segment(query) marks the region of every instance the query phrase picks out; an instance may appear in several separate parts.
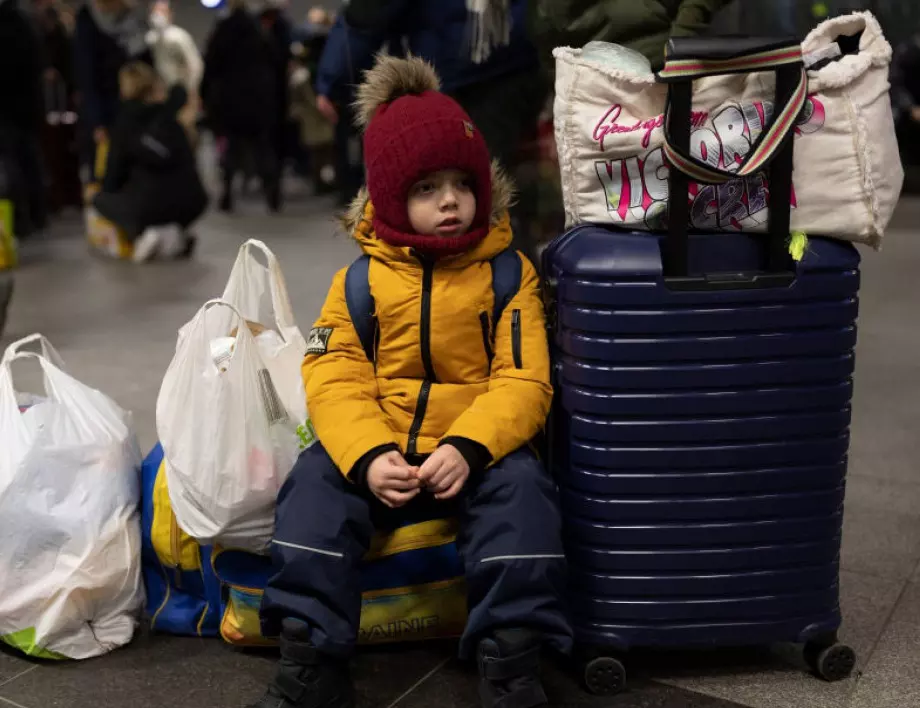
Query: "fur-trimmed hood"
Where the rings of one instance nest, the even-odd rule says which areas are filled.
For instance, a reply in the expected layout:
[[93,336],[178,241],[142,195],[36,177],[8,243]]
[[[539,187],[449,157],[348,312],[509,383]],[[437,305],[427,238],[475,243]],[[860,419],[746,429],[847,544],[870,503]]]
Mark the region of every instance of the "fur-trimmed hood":
[[[496,159],[491,164],[491,188],[492,197],[491,230],[487,237],[467,253],[456,257],[459,260],[486,260],[510,245],[511,239],[510,219],[507,212],[515,201],[515,187],[512,180]],[[353,238],[366,253],[380,257],[386,260],[417,260],[410,254],[409,249],[394,247],[377,238],[372,227],[373,208],[367,189],[363,186],[340,219],[342,229]]]
[[[515,202],[516,190],[513,180],[497,160],[493,160],[491,165],[492,207],[491,222],[494,227]],[[371,201],[366,186],[362,186],[357,194],[341,217],[341,224],[344,231],[348,234],[354,236],[356,227],[367,217],[366,210]]]

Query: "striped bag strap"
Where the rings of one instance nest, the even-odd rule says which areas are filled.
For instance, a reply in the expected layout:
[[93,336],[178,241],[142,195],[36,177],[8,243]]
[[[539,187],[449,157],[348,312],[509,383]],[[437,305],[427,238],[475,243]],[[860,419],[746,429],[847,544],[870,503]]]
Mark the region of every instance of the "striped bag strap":
[[[715,58],[671,54],[658,77],[659,82],[670,84],[664,124],[665,136],[664,155],[668,162],[697,183],[720,184],[754,174],[763,170],[777,154],[787,139],[792,136],[795,123],[807,100],[808,82],[800,45],[786,44],[765,50],[736,53]],[[780,112],[776,115],[769,128],[762,133],[738,169],[731,172],[694,157],[687,147],[675,144],[671,136],[671,112],[675,84],[691,82],[695,79],[710,76],[788,69],[796,65],[801,67],[796,86]]]

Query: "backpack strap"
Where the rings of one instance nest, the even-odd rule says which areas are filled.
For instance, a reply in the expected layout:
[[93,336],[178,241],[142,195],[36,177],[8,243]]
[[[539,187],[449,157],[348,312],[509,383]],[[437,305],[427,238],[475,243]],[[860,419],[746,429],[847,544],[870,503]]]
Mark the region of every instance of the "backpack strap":
[[347,269],[345,283],[345,294],[348,311],[362,346],[369,361],[373,363],[375,359],[375,351],[374,342],[377,324],[375,314],[375,302],[370,290],[369,277],[370,256],[365,254],[353,262]]
[[[375,362],[375,338],[377,327],[377,321],[375,315],[375,305],[368,280],[370,259],[369,255],[362,255],[350,265],[346,273],[345,292],[347,308],[362,346],[369,361]],[[503,251],[490,260],[494,304],[492,321],[493,333],[505,309],[520,289],[522,274],[522,265],[520,257],[516,250],[510,248]]]
[[522,266],[521,257],[515,249],[508,248],[498,254],[490,260],[490,264],[492,272],[492,284],[494,303],[492,323],[493,331],[493,337],[499,321],[505,309],[520,289],[522,276]]

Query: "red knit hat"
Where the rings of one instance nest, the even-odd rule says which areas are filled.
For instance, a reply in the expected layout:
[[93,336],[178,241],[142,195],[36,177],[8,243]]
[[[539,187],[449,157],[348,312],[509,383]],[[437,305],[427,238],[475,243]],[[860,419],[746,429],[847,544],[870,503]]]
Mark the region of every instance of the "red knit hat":
[[[391,245],[415,248],[444,255],[466,251],[482,240],[489,232],[491,207],[491,181],[490,160],[485,141],[464,110],[451,98],[439,92],[439,80],[433,68],[417,56],[406,59],[381,56],[358,88],[356,106],[358,123],[364,130],[364,153],[367,186],[374,209],[373,225],[377,236]],[[470,175],[476,199],[476,212],[469,232],[455,237],[416,234],[410,225],[407,203],[411,187],[426,175],[445,169],[462,170]]]

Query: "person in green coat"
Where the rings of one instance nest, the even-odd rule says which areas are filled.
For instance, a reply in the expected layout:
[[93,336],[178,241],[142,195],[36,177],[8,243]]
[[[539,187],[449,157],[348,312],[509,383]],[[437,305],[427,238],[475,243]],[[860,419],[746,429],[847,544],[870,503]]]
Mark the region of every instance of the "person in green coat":
[[656,71],[664,64],[664,49],[669,38],[696,35],[705,31],[711,22],[713,15],[732,0],[531,0],[529,20],[532,38],[539,48],[542,61],[552,64],[552,50],[558,46],[582,47],[590,41],[603,41],[619,44],[635,50],[646,56]]

